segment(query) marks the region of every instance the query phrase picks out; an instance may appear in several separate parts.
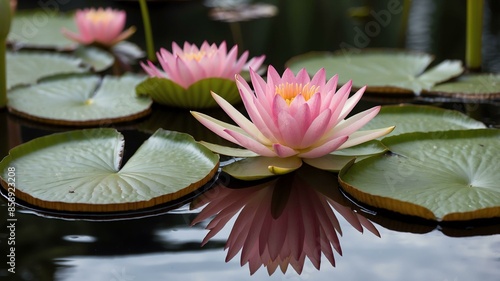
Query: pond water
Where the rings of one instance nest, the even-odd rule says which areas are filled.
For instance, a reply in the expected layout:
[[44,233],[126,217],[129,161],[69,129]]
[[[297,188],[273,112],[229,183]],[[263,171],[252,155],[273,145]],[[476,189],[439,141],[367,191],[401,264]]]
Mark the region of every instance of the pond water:
[[[281,180],[261,181],[250,186],[221,173],[203,189],[173,203],[137,212],[96,215],[54,212],[35,208],[21,202],[16,210],[15,235],[15,275],[8,272],[8,240],[10,233],[6,200],[0,201],[0,239],[1,249],[0,280],[59,280],[63,281],[96,280],[109,281],[154,280],[423,280],[450,281],[473,280],[500,280],[500,218],[460,223],[435,223],[380,210],[371,209],[350,200],[339,189],[334,174],[303,168]],[[239,23],[244,47],[254,55],[267,54],[266,63],[281,67],[289,57],[310,51],[339,49],[342,42],[355,45],[355,27],[363,27],[373,19],[363,11],[379,11],[387,7],[388,1],[374,1],[369,8],[365,1],[316,1],[266,1],[278,5],[279,13],[276,17]],[[436,54],[437,60],[446,58],[463,59],[464,32],[455,27],[464,23],[465,4],[449,1],[417,1],[410,16],[408,37],[400,34],[401,14],[397,15],[362,47],[407,47]],[[231,24],[209,20],[207,7],[200,1],[150,1],[150,6],[157,46],[170,47],[170,42],[234,41]],[[262,265],[254,274],[248,264],[240,265],[241,251],[226,262],[228,252],[237,250],[234,236],[249,242],[258,234],[262,247],[279,244],[286,238],[269,235],[269,230],[285,228],[278,218],[288,218],[295,223],[285,224],[289,251],[298,255],[306,254],[315,261],[321,252],[320,270],[306,257],[301,270],[289,266],[284,274],[278,268],[271,276]],[[151,115],[137,121],[114,126],[124,133],[126,143],[124,162],[156,128],[187,132],[199,140],[225,143],[189,116],[189,111],[155,105]],[[414,103],[427,104],[460,111],[493,127],[500,128],[500,103],[492,101],[464,101],[407,97],[392,98],[365,96],[355,109],[359,111],[380,104]],[[0,114],[0,157],[6,156],[10,148],[37,137],[74,128],[49,126],[19,118],[2,110]],[[484,71],[500,71],[498,40],[499,25],[497,21],[499,10],[495,1],[486,1],[487,9]],[[226,214],[224,227],[202,247],[212,216],[192,226],[206,203],[214,210]],[[138,32],[132,39],[142,46],[142,35],[138,4],[132,1],[99,1],[100,5],[110,5],[128,10],[130,24],[138,25]],[[342,255],[334,251],[335,267],[330,263],[325,254],[333,250],[324,244],[335,240],[332,230],[333,220],[324,220],[324,214],[337,218],[343,235],[337,235]],[[97,1],[53,1],[61,11],[94,5]],[[223,203],[229,201],[256,212],[260,215],[253,219],[226,207]],[[38,7],[47,1],[25,3],[20,0],[20,9]],[[219,119],[227,118],[218,110],[205,110],[208,114]],[[248,249],[251,257],[260,257],[261,249]],[[302,239],[291,241],[294,233],[303,233]],[[323,232],[313,231],[319,225]],[[300,268],[301,262],[290,262]],[[261,264],[268,261],[264,256]],[[300,215],[292,210],[301,210]]]

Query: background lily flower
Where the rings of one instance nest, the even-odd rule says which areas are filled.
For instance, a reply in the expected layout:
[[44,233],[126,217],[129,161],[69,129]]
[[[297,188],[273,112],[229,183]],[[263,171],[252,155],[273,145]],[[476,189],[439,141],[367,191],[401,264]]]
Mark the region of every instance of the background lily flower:
[[227,52],[226,42],[222,42],[218,48],[216,44],[210,44],[204,41],[200,48],[193,44],[185,42],[182,48],[174,42],[172,44],[172,53],[163,48],[157,53],[157,57],[164,71],[159,69],[149,60],[147,65],[141,62],[143,68],[151,77],[161,77],[170,79],[182,87],[187,88],[194,83],[203,79],[214,77],[232,79],[244,69],[250,69],[248,68],[258,69],[265,59],[264,55],[247,60],[249,55],[247,50],[238,58],[238,49],[237,45],[233,46],[229,52]]
[[75,33],[63,28],[62,33],[70,39],[85,45],[96,44],[106,47],[110,47],[121,41],[125,40],[135,32],[135,27],[131,27],[124,31],[126,16],[125,11],[108,8],[104,9],[105,8],[91,8],[87,9],[76,11],[75,20],[79,33]]
[[[250,73],[254,91],[241,76],[236,75],[236,82],[242,99],[251,121],[214,92],[212,96],[225,112],[237,123],[239,127],[220,121],[198,112],[192,112],[193,116],[208,128],[220,136],[249,150],[244,156],[261,156],[272,158],[262,161],[273,174],[287,173],[300,167],[303,160],[313,166],[324,169],[324,161],[318,159],[337,150],[353,146],[382,136],[392,131],[394,127],[365,131],[357,131],[378,114],[380,105],[364,111],[345,119],[360,99],[366,87],[362,88],[349,98],[352,82],[350,81],[337,90],[337,74],[326,82],[325,69],[320,69],[311,79],[305,69],[300,70],[296,76],[290,69],[286,69],[281,77],[272,66],[268,67],[267,82],[251,68]],[[211,146],[210,148],[219,153],[234,156],[241,156],[241,151],[235,153],[231,150],[221,147]],[[320,161],[322,165],[314,165]]]
[[233,46],[228,53],[226,43],[222,42],[219,46],[204,41],[199,49],[196,45],[185,42],[182,48],[173,41],[172,46],[172,52],[162,49],[156,54],[162,70],[158,68],[150,61],[141,64],[143,68],[151,77],[136,87],[138,95],[149,95],[154,101],[165,105],[188,108],[204,108],[218,106],[211,96],[210,91],[216,91],[230,103],[242,102],[234,80],[235,75],[252,68],[257,70],[263,63],[265,56],[254,57],[247,61],[249,54],[246,50],[238,59],[238,45]]

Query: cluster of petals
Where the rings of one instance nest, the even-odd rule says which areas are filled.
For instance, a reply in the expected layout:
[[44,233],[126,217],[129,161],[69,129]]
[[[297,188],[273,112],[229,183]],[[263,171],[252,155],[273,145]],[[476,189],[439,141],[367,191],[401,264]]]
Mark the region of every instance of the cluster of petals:
[[311,78],[304,68],[295,75],[289,68],[285,70],[281,77],[273,67],[269,66],[266,81],[254,71],[250,70],[251,79],[253,90],[241,75],[236,77],[237,86],[250,120],[214,92],[212,95],[219,105],[236,123],[239,127],[217,120],[198,112],[193,112],[194,116],[203,124],[218,135],[261,156],[287,158],[285,157],[317,158],[331,153],[336,150],[353,146],[382,136],[392,131],[393,127],[366,131],[357,131],[378,114],[380,105],[356,114],[346,119],[360,99],[364,92],[366,87],[360,89],[349,98],[352,82],[348,82],[337,90],[337,74],[327,81],[325,72],[322,68]]
[[191,85],[203,79],[212,78],[234,79],[235,75],[250,68],[258,69],[264,61],[265,56],[254,57],[247,61],[249,54],[247,50],[238,58],[238,48],[235,44],[228,53],[226,43],[222,42],[219,47],[215,44],[210,44],[204,41],[199,49],[196,45],[185,42],[183,48],[173,41],[172,46],[172,52],[162,48],[157,53],[157,58],[163,70],[158,69],[150,60],[146,64],[141,62],[144,71],[152,77],[166,78],[170,80],[184,88],[188,88]]
[[77,10],[75,16],[75,20],[79,33],[75,33],[63,28],[62,32],[68,38],[84,45],[96,44],[101,46],[110,47],[121,41],[125,40],[135,32],[135,27],[131,27],[124,31],[126,20],[126,15],[125,11],[108,8],[104,9],[105,8],[87,8],[89,9]]
[[212,217],[206,228],[210,230],[202,243],[205,244],[225,227],[228,222],[235,219],[225,247],[227,251],[226,261],[231,260],[241,251],[241,266],[248,263],[251,274],[255,273],[261,266],[266,267],[270,276],[279,267],[284,274],[290,265],[298,274],[302,272],[306,257],[319,270],[322,253],[331,264],[335,266],[334,252],[342,253],[337,233],[342,233],[334,209],[359,231],[363,233],[363,227],[376,235],[380,235],[371,222],[351,209],[327,197],[296,177],[293,177],[291,187],[287,181],[288,196],[281,198],[280,207],[280,212],[276,212],[276,193],[282,183],[277,179],[251,187],[235,189],[219,186],[200,196],[193,207],[199,207],[207,204],[191,224],[195,224]]

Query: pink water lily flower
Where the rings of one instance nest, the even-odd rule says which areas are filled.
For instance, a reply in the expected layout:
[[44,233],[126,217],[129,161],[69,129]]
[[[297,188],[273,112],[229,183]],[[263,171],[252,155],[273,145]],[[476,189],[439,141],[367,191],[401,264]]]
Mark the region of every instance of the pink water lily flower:
[[193,44],[185,42],[182,48],[174,42],[172,44],[172,53],[163,48],[156,54],[163,70],[158,69],[150,60],[147,64],[140,62],[146,73],[153,77],[166,78],[171,80],[184,88],[188,88],[191,85],[203,79],[215,77],[219,78],[232,79],[244,69],[258,69],[264,61],[265,56],[254,57],[247,61],[250,52],[246,51],[238,58],[238,49],[237,45],[233,46],[228,53],[226,43],[222,42],[219,47],[215,44],[210,44],[204,41],[200,48]]
[[378,114],[380,105],[346,118],[360,99],[366,87],[361,88],[349,98],[352,82],[350,81],[337,90],[337,74],[326,82],[325,69],[320,69],[311,79],[305,69],[300,70],[296,76],[290,69],[286,69],[281,77],[272,66],[268,67],[267,82],[254,71],[250,70],[251,79],[253,90],[241,76],[236,75],[236,82],[242,99],[251,121],[214,92],[212,96],[221,107],[236,123],[239,127],[214,119],[202,113],[192,112],[193,116],[208,128],[223,138],[250,150],[254,155],[275,158],[287,158],[287,163],[296,163],[294,167],[286,169],[286,173],[301,166],[301,159],[314,166],[313,160],[329,154],[337,150],[353,146],[382,136],[391,132],[394,127],[365,131],[357,131]]
[[78,10],[75,15],[75,20],[79,33],[75,33],[63,28],[62,32],[68,38],[84,45],[97,44],[106,47],[110,47],[121,41],[125,40],[135,32],[135,27],[131,27],[124,31],[126,16],[125,11],[108,8],[104,9],[105,8],[90,8],[82,10]]

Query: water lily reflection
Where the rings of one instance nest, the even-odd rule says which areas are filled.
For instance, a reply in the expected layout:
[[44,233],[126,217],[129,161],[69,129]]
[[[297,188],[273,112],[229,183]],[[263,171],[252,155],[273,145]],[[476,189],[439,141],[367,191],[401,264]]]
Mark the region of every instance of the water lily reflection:
[[363,227],[378,236],[378,231],[371,222],[351,208],[338,190],[336,176],[333,174],[315,169],[305,165],[297,171],[254,186],[243,188],[233,188],[219,185],[193,202],[191,207],[196,208],[206,205],[192,223],[193,225],[214,216],[206,227],[209,231],[202,244],[206,243],[224,227],[232,218],[237,217],[226,243],[227,254],[226,262],[232,259],[241,251],[241,265],[248,263],[251,275],[263,265],[267,269],[270,276],[279,267],[284,274],[290,264],[299,275],[303,268],[306,256],[318,270],[319,269],[322,255],[335,267],[334,251],[342,255],[338,234],[342,235],[342,231],[334,210],[342,216],[359,231],[363,233]]

